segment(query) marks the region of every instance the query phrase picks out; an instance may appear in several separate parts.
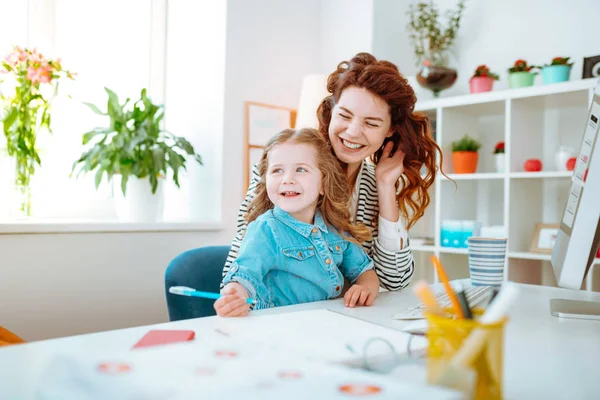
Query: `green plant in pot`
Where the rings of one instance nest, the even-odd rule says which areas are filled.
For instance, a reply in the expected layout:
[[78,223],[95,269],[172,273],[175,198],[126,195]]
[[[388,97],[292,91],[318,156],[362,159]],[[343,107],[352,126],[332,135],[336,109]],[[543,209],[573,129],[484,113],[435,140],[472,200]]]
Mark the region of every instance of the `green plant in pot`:
[[528,65],[527,61],[522,59],[518,59],[511,68],[508,69],[509,77],[509,88],[516,88],[533,86],[535,75],[538,73],[534,70],[540,68],[534,65]]
[[548,84],[568,81],[569,79],[571,69],[574,63],[569,63],[570,57],[556,57],[552,59],[551,63],[543,66],[541,70],[541,73],[543,84]]
[[449,66],[449,54],[457,36],[463,11],[465,7],[465,0],[458,0],[456,10],[451,10],[446,13],[447,24],[442,23],[439,10],[433,1],[428,2],[420,2],[414,5],[410,5],[408,10],[409,22],[407,26],[410,41],[414,49],[416,60],[416,64],[420,69],[417,75],[417,81],[422,87],[432,90],[435,97],[439,97],[439,92],[450,87],[457,81],[457,71]]
[[481,145],[478,141],[466,134],[461,139],[452,142],[452,160],[454,173],[458,174],[471,173],[475,173],[477,169],[478,159],[478,151],[481,147]]
[[187,157],[192,157],[198,164],[202,164],[201,157],[195,151],[193,147],[185,138],[176,136],[161,127],[164,116],[164,105],[154,105],[143,88],[139,99],[133,102],[128,98],[123,104],[119,103],[118,97],[112,90],[105,88],[108,95],[107,112],[102,112],[96,105],[85,103],[89,108],[97,114],[108,117],[108,125],[95,128],[83,135],[83,145],[93,144],[73,165],[73,172],[79,168],[78,174],[95,171],[95,182],[97,189],[105,173],[109,182],[114,178],[119,187],[115,191],[115,199],[117,203],[117,212],[121,220],[132,222],[147,222],[159,220],[162,213],[162,190],[164,178],[171,172],[174,183],[179,187],[180,170],[186,170]]

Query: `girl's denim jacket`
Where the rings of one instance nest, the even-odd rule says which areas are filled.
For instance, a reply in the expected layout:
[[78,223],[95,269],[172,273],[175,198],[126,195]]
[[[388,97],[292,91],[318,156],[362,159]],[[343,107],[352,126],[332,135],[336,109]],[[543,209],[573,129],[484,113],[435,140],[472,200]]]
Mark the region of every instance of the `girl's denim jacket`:
[[268,308],[324,300],[338,297],[342,292],[344,276],[352,285],[362,273],[373,268],[373,262],[360,245],[346,240],[332,227],[326,225],[320,212],[316,212],[313,225],[301,222],[276,206],[249,224],[237,258],[224,278],[223,283],[237,282],[244,286],[251,297],[258,301],[254,309]]

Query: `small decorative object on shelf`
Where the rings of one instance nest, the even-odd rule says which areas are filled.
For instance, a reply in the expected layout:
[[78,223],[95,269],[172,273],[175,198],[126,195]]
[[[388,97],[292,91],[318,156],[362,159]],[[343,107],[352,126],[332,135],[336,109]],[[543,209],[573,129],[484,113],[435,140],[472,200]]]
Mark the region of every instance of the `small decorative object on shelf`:
[[493,152],[495,160],[495,164],[496,172],[505,172],[505,144],[503,141],[497,143]]
[[63,79],[73,79],[75,75],[62,68],[60,59],[52,59],[45,56],[36,50],[15,46],[2,62],[1,75],[2,88],[0,92],[3,103],[3,129],[6,140],[7,151],[8,155],[15,158],[16,163],[15,186],[20,197],[20,212],[27,217],[31,216],[31,179],[35,173],[36,165],[41,166],[39,149],[36,145],[39,141],[41,133],[51,133],[51,105],[54,98],[57,94],[59,81]]
[[576,156],[575,150],[573,148],[564,146],[560,146],[558,151],[555,154],[555,166],[557,171],[568,171],[567,164],[569,159]]
[[559,224],[546,224],[538,223],[535,227],[534,234],[534,238],[531,245],[530,251],[536,253],[542,253],[549,254],[551,253],[555,243],[559,228]]
[[576,157],[572,157],[568,159],[566,165],[567,171],[574,171],[576,164],[577,159]]
[[164,181],[170,170],[175,185],[179,187],[180,170],[186,171],[188,156],[201,165],[201,158],[187,140],[164,130],[161,122],[164,117],[164,106],[154,104],[143,88],[140,98],[131,103],[129,98],[121,104],[116,93],[105,87],[108,96],[106,113],[102,112],[96,105],[85,103],[97,114],[108,117],[107,125],[95,128],[83,135],[83,145],[94,143],[73,165],[73,171],[79,167],[79,173],[95,171],[95,183],[98,188],[105,173],[109,182],[113,179],[116,210],[120,220],[124,222],[157,222],[161,220],[162,214]]
[[597,56],[585,57],[583,63],[583,68],[582,77],[583,79],[596,77],[600,77],[600,55],[595,55]]
[[458,33],[462,13],[465,7],[465,0],[458,0],[456,10],[447,12],[448,21],[446,27],[442,26],[439,10],[434,2],[420,2],[415,5],[410,5],[408,10],[409,20],[407,27],[409,37],[414,49],[416,58],[416,65],[421,68],[417,75],[417,82],[423,87],[433,91],[434,96],[438,97],[440,91],[449,88],[457,81],[457,71],[449,66],[449,53]]
[[551,63],[543,66],[541,70],[541,73],[543,84],[548,84],[568,81],[571,69],[573,63],[569,63],[569,57],[564,58],[562,57],[556,57],[552,59]]
[[532,70],[540,68],[534,65],[528,65],[526,60],[520,59],[515,61],[514,66],[508,69],[509,75],[509,88],[517,88],[533,86],[536,73]]
[[491,71],[486,65],[481,65],[476,68],[474,73],[469,82],[470,88],[470,92],[473,93],[489,92],[493,89],[493,85],[495,80],[499,80],[499,76]]
[[454,172],[455,174],[475,173],[477,169],[478,159],[478,151],[482,145],[478,141],[472,138],[467,133],[460,140],[452,142],[452,160]]
[[524,170],[528,172],[538,172],[542,171],[543,167],[542,161],[538,159],[529,159],[525,161],[524,166]]

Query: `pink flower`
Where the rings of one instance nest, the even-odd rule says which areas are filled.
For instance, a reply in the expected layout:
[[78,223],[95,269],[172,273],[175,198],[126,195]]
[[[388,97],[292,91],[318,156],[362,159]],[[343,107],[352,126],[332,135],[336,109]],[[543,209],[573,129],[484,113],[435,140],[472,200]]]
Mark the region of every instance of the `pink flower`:
[[27,70],[27,79],[31,80],[34,85],[39,82],[44,83],[48,83],[52,80],[52,76],[51,71],[47,66],[41,66],[37,68],[30,66]]

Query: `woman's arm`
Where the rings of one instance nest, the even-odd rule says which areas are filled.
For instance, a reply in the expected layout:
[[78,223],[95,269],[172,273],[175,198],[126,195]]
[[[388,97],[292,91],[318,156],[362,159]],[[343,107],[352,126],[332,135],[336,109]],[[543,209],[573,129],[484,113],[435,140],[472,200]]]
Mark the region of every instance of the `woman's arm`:
[[[246,196],[239,209],[237,220],[237,231],[236,236],[233,240],[222,273],[223,278],[227,275],[232,263],[236,260],[243,240],[246,233],[247,223],[245,216],[248,211],[248,208],[255,195],[255,190],[260,178],[257,167],[255,164],[252,171],[252,176],[250,184],[248,188]],[[221,289],[223,289],[223,285],[221,282]]]

